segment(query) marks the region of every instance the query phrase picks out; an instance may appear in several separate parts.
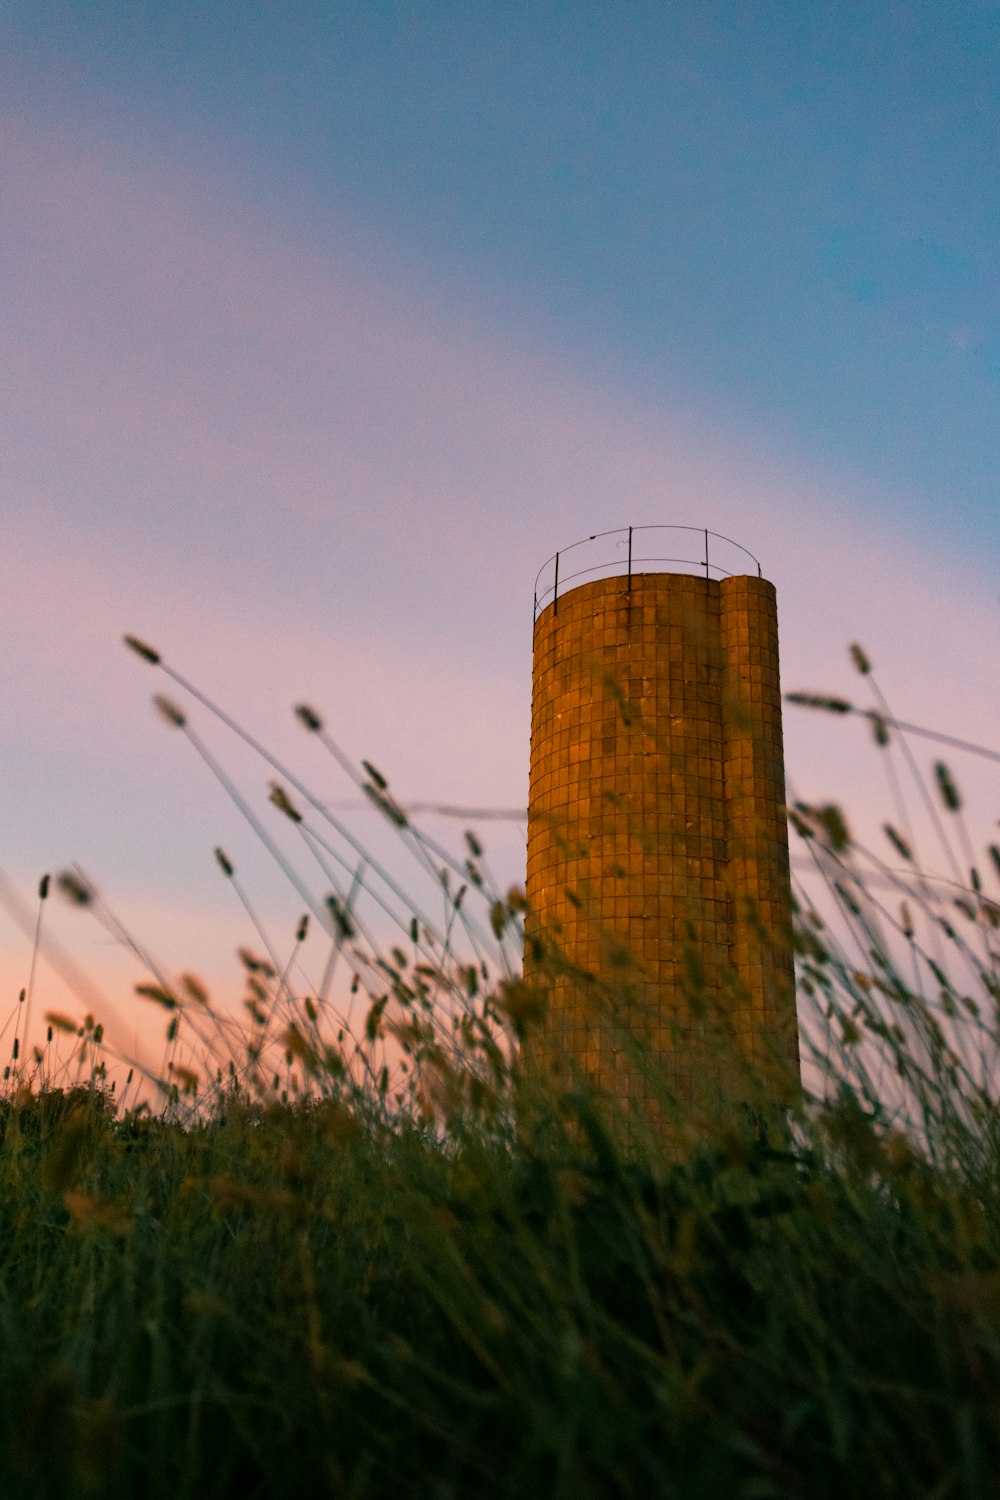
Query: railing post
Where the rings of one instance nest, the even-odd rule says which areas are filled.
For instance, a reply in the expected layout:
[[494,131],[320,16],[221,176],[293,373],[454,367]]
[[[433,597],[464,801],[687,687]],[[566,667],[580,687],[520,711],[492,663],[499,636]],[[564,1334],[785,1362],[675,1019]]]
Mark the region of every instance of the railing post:
[[[696,565],[694,558],[688,558],[686,542],[683,549],[684,556],[674,557],[646,556],[638,560],[651,564],[675,565],[683,570],[693,566],[703,567],[707,583],[712,581],[712,569],[716,569],[723,578],[735,576],[718,564],[711,561],[711,537],[738,549],[756,565],[758,578],[763,578],[762,565],[756,557],[740,544],[706,527],[643,526],[637,527],[631,525],[626,528],[617,528],[582,539],[564,550],[571,550],[600,538],[619,537],[614,544],[614,553],[623,545],[619,534],[624,529],[627,533],[627,593],[631,595],[634,554],[634,530],[663,531],[683,530],[687,535],[701,531],[703,538],[703,556]],[[534,598],[534,616],[537,621],[539,608],[546,608],[545,599],[551,593],[554,613],[558,615],[561,552],[557,552],[540,567],[535,579]],[[595,575],[608,576],[618,565],[613,559],[596,567],[576,569],[567,576],[569,581],[575,588],[581,579]],[[548,566],[554,561],[554,580],[551,588],[544,588],[539,596],[538,585]]]

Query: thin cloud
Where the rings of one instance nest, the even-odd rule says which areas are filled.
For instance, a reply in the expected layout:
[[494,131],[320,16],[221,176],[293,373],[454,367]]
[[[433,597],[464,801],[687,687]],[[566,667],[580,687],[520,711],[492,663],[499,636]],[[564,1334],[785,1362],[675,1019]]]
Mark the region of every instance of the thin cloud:
[[[550,349],[523,341],[473,309],[454,316],[357,264],[339,246],[293,240],[262,205],[241,204],[225,186],[126,150],[116,141],[8,119],[1,170],[10,274],[0,345],[4,399],[5,587],[0,596],[11,720],[5,835],[18,875],[78,858],[125,859],[140,907],[165,919],[165,886],[177,883],[177,932],[201,910],[203,875],[191,875],[214,794],[147,709],[155,681],[118,646],[125,630],[143,635],[283,752],[300,753],[290,704],[308,697],[326,712],[351,750],[384,766],[401,801],[515,809],[526,795],[530,681],[531,581],[540,561],[565,543],[617,524],[674,521],[708,525],[750,546],[778,588],[785,687],[859,694],[845,645],[859,637],[873,656],[899,716],[988,744],[1000,743],[994,693],[998,616],[983,560],[931,548],[880,525],[878,506],[835,475],[807,473],[788,456],[707,421],[680,392],[670,408],[641,400]],[[878,826],[881,766],[861,733],[789,710],[785,732],[792,778],[804,795],[840,797]],[[514,879],[524,840],[513,827],[503,857]],[[996,785],[971,776],[978,797]]]

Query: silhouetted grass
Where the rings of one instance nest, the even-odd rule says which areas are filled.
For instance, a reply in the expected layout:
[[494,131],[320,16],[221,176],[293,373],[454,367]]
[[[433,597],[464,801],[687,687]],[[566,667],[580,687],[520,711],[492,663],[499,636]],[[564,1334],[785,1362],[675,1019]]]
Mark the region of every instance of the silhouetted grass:
[[[801,1102],[778,1118],[722,1111],[679,1150],[676,1131],[623,1134],[579,1079],[559,1090],[521,1066],[519,1043],[536,1023],[545,988],[518,980],[524,898],[495,891],[476,839],[453,861],[414,826],[374,767],[349,768],[443,897],[438,918],[360,850],[298,777],[270,759],[271,801],[302,845],[296,858],[249,805],[246,810],[310,913],[285,954],[261,925],[241,960],[248,993],[239,1019],[217,1013],[195,976],[173,977],[129,933],[79,871],[62,878],[63,892],[136,952],[144,1000],[164,1009],[164,1067],[144,1083],[160,1104],[136,1104],[137,1074],[121,1086],[98,1019],[49,1016],[49,1043],[13,1060],[0,1110],[0,1469],[8,1495],[550,1497],[667,1496],[685,1500],[845,1500],[900,1496],[977,1500],[1000,1492],[1000,1206],[995,1099],[998,906],[984,890],[1000,871],[977,870],[954,778],[944,769],[929,790],[961,887],[933,883],[895,814],[884,861],[858,847],[839,808],[797,806],[793,819],[831,893],[823,908],[801,896],[796,932],[805,1064]],[[327,934],[323,975],[306,988],[299,963],[310,923]],[[885,704],[872,720],[884,755],[906,754]],[[193,746],[231,796],[242,795],[199,737]],[[187,711],[170,704],[169,722],[192,738]],[[305,730],[327,736],[317,713],[300,709]],[[617,1003],[592,982],[593,1003]]]

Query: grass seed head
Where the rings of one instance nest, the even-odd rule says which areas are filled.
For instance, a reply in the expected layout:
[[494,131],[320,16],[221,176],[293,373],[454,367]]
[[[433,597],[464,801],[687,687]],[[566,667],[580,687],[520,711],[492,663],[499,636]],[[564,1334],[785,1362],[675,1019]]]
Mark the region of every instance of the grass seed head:
[[93,904],[94,898],[94,891],[78,874],[72,871],[62,871],[57,878],[57,885],[62,895],[72,903],[81,907],[87,907]]
[[836,853],[844,852],[851,843],[851,836],[842,810],[835,804],[828,804],[816,809],[816,817],[825,834],[830,847]]
[[872,709],[867,715],[872,727],[874,740],[880,749],[888,746],[890,742],[888,723],[884,715]]
[[172,1010],[177,1008],[178,1002],[169,990],[161,986],[153,984],[136,984],[134,990],[139,997],[151,1000],[166,1009]]
[[45,1013],[45,1019],[48,1024],[51,1040],[51,1033],[53,1029],[72,1035],[76,1033],[78,1028],[76,1022],[61,1012],[50,1011]]
[[186,724],[186,718],[184,714],[173,702],[162,695],[156,694],[152,700],[155,707],[169,725],[179,728],[184,728]]
[[208,991],[196,976],[184,973],[181,977],[181,984],[186,994],[197,1004],[207,1008],[209,1002]]
[[303,821],[301,813],[297,810],[281,785],[276,782],[270,782],[269,801],[292,821],[299,824]]
[[366,760],[362,760],[362,766],[376,788],[380,791],[386,790],[388,786],[387,780],[373,764]]
[[961,807],[961,799],[959,791],[948,766],[943,762],[936,762],[934,769],[935,777],[939,792],[946,808],[950,811],[958,811]]
[[319,732],[323,727],[323,722],[319,715],[307,704],[296,705],[295,711],[296,715],[305,727],[312,732]]
[[152,665],[159,665],[161,660],[160,654],[138,638],[127,633],[123,638],[124,643],[133,651]]
[[274,967],[269,961],[259,958],[246,948],[239,948],[238,956],[245,969],[251,974],[260,974],[266,979],[272,979],[277,975]]
[[833,696],[812,694],[803,692],[794,692],[786,694],[786,701],[795,705],[808,707],[839,714],[847,714],[854,712],[854,707],[848,700]]
[[908,862],[912,862],[913,856],[911,847],[891,824],[885,823],[883,827],[884,833],[899,855]]

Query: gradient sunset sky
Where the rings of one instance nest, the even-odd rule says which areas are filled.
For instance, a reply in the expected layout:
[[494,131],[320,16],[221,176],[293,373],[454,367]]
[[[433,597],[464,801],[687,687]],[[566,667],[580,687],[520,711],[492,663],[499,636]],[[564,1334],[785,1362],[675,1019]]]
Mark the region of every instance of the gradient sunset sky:
[[[295,764],[322,797],[350,800],[351,788],[305,739],[290,706],[315,702],[346,749],[384,768],[400,799],[515,808],[526,804],[533,576],[551,552],[597,529],[664,522],[708,526],[749,546],[779,591],[784,686],[860,693],[845,645],[862,639],[900,716],[1000,746],[997,456],[1000,433],[1000,7],[992,0],[874,4],[842,0],[604,4],[475,0],[293,4],[7,0],[0,10],[0,320],[3,691],[0,869],[30,907],[40,874],[78,861],[170,965],[222,976],[247,932],[210,852],[222,843],[290,936],[300,903],[276,884],[251,834],[148,699],[167,686],[119,644],[126,630],[146,639]],[[885,786],[861,728],[787,713],[788,773],[799,795],[878,803]],[[87,971],[123,994],[139,974],[76,914],[59,910],[50,925]],[[11,1005],[25,979],[30,943],[0,910],[0,977]],[[955,762],[987,829],[1000,808],[995,767]],[[523,875],[522,826],[483,827],[502,880]],[[236,757],[233,769],[265,809],[267,774]]]

